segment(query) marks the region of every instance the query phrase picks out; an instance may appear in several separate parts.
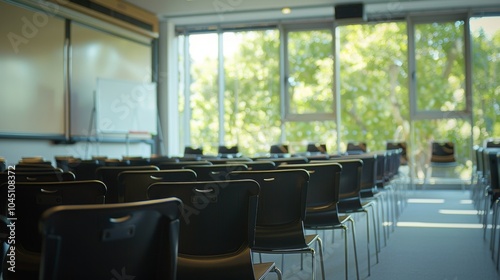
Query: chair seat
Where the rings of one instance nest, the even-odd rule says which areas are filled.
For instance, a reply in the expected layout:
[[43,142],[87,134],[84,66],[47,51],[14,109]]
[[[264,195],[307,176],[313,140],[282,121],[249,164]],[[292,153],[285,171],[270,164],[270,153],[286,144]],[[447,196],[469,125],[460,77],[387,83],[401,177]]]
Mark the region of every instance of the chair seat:
[[304,246],[290,247],[289,246],[285,248],[263,248],[255,247],[257,246],[252,247],[252,251],[258,253],[272,253],[275,251],[276,254],[283,254],[283,252],[310,252],[311,250],[311,245],[318,240],[319,236],[318,234],[311,234],[305,236],[305,241]]
[[253,264],[254,273],[255,277],[256,280],[258,279],[259,280],[263,279],[271,272],[275,272],[277,269],[274,262],[267,262],[265,263],[259,263]]

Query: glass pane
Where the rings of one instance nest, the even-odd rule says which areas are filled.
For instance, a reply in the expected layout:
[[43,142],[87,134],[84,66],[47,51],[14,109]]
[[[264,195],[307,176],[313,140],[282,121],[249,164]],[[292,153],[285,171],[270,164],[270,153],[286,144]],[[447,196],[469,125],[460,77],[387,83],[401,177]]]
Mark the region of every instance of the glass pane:
[[296,31],[288,33],[288,63],[289,67],[288,86],[288,95],[290,102],[289,113],[294,114],[317,113],[333,113],[333,92],[332,94],[333,72],[332,35],[330,30],[313,30],[311,31]]
[[464,21],[454,21],[456,22],[415,24],[415,45],[416,79],[417,110],[422,111],[462,111],[466,109],[465,83],[464,35]]
[[437,120],[423,120],[414,122],[414,136],[411,155],[414,161],[414,173],[418,179],[424,179],[429,173],[428,167],[429,167],[431,152],[431,144],[433,141],[438,142],[452,142],[454,146],[457,165],[454,169],[454,176],[447,176],[450,178],[456,178],[467,179],[471,177],[472,163],[470,156],[471,152],[471,126],[468,121],[460,119],[441,119]]
[[264,31],[232,32],[224,33],[223,38],[225,81],[224,119],[225,145],[229,146],[238,145],[241,153],[248,156],[252,156],[257,153],[263,153],[268,152],[270,143],[276,143],[280,137],[279,74],[279,32],[275,30],[266,30]]
[[[185,82],[186,80],[186,76],[188,73],[188,69],[186,69],[186,60],[189,59],[188,54],[185,53],[185,46],[187,38],[190,38],[183,35],[179,35],[177,43],[178,55],[178,73],[179,77],[178,88],[178,118],[177,120],[179,128],[183,128],[188,126],[188,122],[184,123],[186,119],[185,114],[186,99],[185,96],[186,86]],[[180,129],[177,136],[178,138],[178,151],[183,151],[184,144],[188,141],[187,137],[188,133],[185,129]]]
[[475,123],[474,124],[474,144],[481,144],[487,138],[500,136],[500,121],[497,116],[500,116],[500,23],[500,17],[472,18],[470,22],[472,35],[473,47],[473,92],[474,106],[473,110]]
[[408,88],[407,45],[406,23],[382,23],[373,25],[353,25],[338,27],[336,33],[339,37],[340,47],[339,61],[340,65],[340,84],[342,124],[341,130],[343,145],[340,150],[345,151],[347,142],[365,142],[369,151],[385,150],[386,141],[408,142],[409,136],[409,124],[408,120],[409,112]]
[[327,152],[334,155],[337,151],[337,134],[336,123],[333,121],[324,121],[322,122],[318,121],[316,122],[287,122],[285,126],[287,143],[289,146],[290,153],[302,153],[307,151],[307,144],[311,143],[314,144],[325,144]]
[[203,147],[204,154],[217,154],[219,125],[218,118],[218,89],[218,34],[214,33],[210,34],[189,35],[189,53],[191,60],[190,106],[191,110],[190,123],[191,138],[189,143],[185,144],[195,147]]

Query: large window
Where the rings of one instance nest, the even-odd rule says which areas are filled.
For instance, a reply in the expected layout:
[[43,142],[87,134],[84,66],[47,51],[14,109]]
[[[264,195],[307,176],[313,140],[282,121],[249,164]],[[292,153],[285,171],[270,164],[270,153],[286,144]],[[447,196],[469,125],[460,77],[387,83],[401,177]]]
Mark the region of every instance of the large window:
[[337,28],[336,33],[339,38],[339,66],[342,125],[342,145],[341,150],[345,150],[345,144],[350,141],[357,142],[365,142],[370,151],[384,150],[386,141],[408,142],[409,130],[409,125],[408,121],[409,111],[407,79],[408,75],[407,60],[407,38],[406,23],[386,23],[342,26]]
[[477,17],[471,19],[471,23],[473,67],[473,78],[474,106],[473,110],[474,114],[474,144],[480,144],[486,139],[492,137],[500,137],[500,122],[499,118],[500,114],[500,16],[494,17]]
[[470,178],[472,163],[471,144],[480,144],[486,137],[499,137],[500,91],[498,79],[500,68],[500,17],[476,18],[469,19],[466,14],[410,17],[405,21],[353,24],[336,26],[334,22],[303,24],[278,24],[270,29],[260,26],[255,29],[218,30],[205,34],[188,33],[180,38],[186,41],[183,65],[189,68],[188,76],[179,80],[185,87],[180,100],[189,121],[189,130],[184,145],[203,146],[208,153],[215,153],[218,145],[238,145],[243,154],[253,156],[268,152],[270,145],[282,142],[289,145],[292,153],[302,153],[310,142],[326,144],[329,153],[344,152],[348,142],[366,142],[370,151],[385,150],[387,142],[407,142],[412,174],[422,179],[429,162],[431,141],[451,141],[455,143],[458,165],[456,171],[460,178]]
[[333,91],[333,64],[332,31],[331,29],[295,30],[286,32],[287,60],[287,71],[286,76],[287,94],[285,98],[286,105],[286,120],[300,119],[304,115],[309,115],[314,119],[333,119],[334,114]]
[[466,73],[470,63],[466,58],[468,43],[465,31],[469,29],[465,14],[457,16],[427,17],[415,18],[411,19],[410,34],[411,62],[410,71],[414,73],[411,77],[412,113],[413,117],[412,126],[412,151],[411,156],[414,163],[414,174],[422,179],[427,175],[425,171],[430,159],[431,145],[433,141],[454,143],[458,166],[456,170],[457,177],[466,178],[471,176],[471,162],[472,132],[471,121],[472,117],[471,106],[472,100]]
[[414,28],[416,71],[416,88],[417,100],[416,105],[418,111],[464,111],[466,107],[465,73],[464,30],[464,20],[453,20],[455,21],[417,23]]
[[216,33],[202,34],[188,36],[190,64],[189,95],[189,101],[185,101],[189,106],[190,118],[190,138],[186,140],[187,145],[195,147],[202,147],[207,154],[213,154],[217,152],[215,147],[218,145],[219,117],[218,113],[220,109],[218,105],[219,100],[218,95],[219,88],[218,79],[218,35]]
[[249,155],[267,152],[269,148],[269,143],[279,142],[280,132],[280,101],[279,92],[280,88],[279,75],[279,32],[275,30],[263,30],[261,31],[227,32],[223,33],[224,69],[224,139],[223,144],[227,146],[238,145],[242,154]]

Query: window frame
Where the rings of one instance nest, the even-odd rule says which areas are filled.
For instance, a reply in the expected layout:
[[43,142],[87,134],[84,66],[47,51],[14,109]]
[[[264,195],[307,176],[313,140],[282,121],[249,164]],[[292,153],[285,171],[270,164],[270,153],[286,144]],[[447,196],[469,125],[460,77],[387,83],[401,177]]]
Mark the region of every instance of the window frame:
[[[457,118],[470,120],[472,116],[472,72],[470,26],[470,15],[467,13],[449,13],[443,14],[439,14],[411,15],[407,17],[408,45],[408,53],[409,80],[410,120],[424,120]],[[417,24],[436,23],[446,23],[454,21],[464,21],[463,35],[464,43],[463,54],[465,62],[464,74],[465,80],[465,110],[459,110],[443,111],[439,110],[423,110],[418,108],[417,103],[418,97],[417,86],[416,57],[415,27]]]
[[[282,93],[283,111],[283,122],[291,122],[298,121],[302,122],[319,121],[336,121],[337,118],[336,113],[337,109],[336,106],[337,100],[335,92],[335,59],[335,25],[330,22],[320,22],[322,23],[299,24],[290,24],[282,25],[281,30],[283,49],[283,65],[282,86],[283,88]],[[290,86],[289,81],[290,73],[288,45],[288,35],[290,32],[305,31],[313,31],[316,30],[328,30],[331,32],[332,40],[332,46],[331,53],[333,60],[332,79],[331,92],[332,96],[331,113],[293,113],[291,109],[292,101],[289,94]]]

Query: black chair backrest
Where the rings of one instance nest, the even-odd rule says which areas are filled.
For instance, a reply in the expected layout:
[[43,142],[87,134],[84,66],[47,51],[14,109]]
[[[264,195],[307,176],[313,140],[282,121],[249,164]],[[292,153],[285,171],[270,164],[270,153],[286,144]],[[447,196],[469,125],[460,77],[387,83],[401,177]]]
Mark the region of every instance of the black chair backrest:
[[500,189],[499,178],[500,180],[499,167],[499,161],[498,161],[500,153],[500,149],[494,148],[496,149],[488,149],[489,172],[489,178],[490,188],[493,189]]
[[206,160],[210,162],[213,164],[232,164],[230,163],[236,164],[240,163],[245,164],[248,162],[252,162],[252,159],[247,157],[221,157],[217,158],[210,158]]
[[500,152],[498,152],[496,156],[497,156],[496,161],[496,165],[497,169],[496,174],[497,181],[497,185],[500,189]]
[[377,154],[371,153],[365,153],[367,154],[355,155],[349,155],[341,157],[342,160],[355,159],[362,160],[363,164],[362,163],[361,183],[360,181],[361,187],[361,192],[365,191],[369,191],[373,192],[376,188],[377,172]]
[[189,169],[194,171],[197,175],[197,181],[218,181],[227,180],[227,174],[233,171],[240,171],[249,169],[245,164],[216,164],[212,165],[190,165],[184,166],[184,169]]
[[7,170],[7,164],[4,158],[2,157],[0,157],[0,172],[3,172]]
[[308,171],[301,169],[281,169],[283,170],[245,171],[236,171],[229,174],[231,180],[242,179],[249,179],[257,181],[261,187],[258,202],[258,206],[254,249],[265,249],[263,250],[298,248],[306,246],[304,235],[304,223],[306,212],[306,205],[309,176]]
[[96,175],[97,179],[105,183],[107,187],[106,203],[116,203],[123,202],[123,193],[120,193],[120,190],[118,180],[118,175],[122,172],[126,171],[141,170],[160,170],[155,166],[104,166],[96,169]]
[[282,165],[277,168],[280,169],[304,169],[309,173],[310,179],[309,177],[306,208],[314,207],[325,207],[338,202],[339,196],[339,189],[335,189],[334,185],[340,183],[340,175],[343,167],[340,164],[332,162],[327,162],[317,163],[311,162],[313,163]]
[[67,170],[72,172],[75,174],[76,180],[97,180],[96,172],[97,168],[104,166],[104,161],[95,160],[71,160],[66,163],[67,167]]
[[14,175],[9,175],[9,172],[0,173],[0,184],[5,183],[9,180],[9,176],[15,176],[15,182],[52,182],[71,181],[75,181],[75,175],[71,172],[65,172],[53,171],[51,172],[18,172],[10,173]]
[[[167,198],[159,200],[108,205],[68,206],[60,206],[49,209],[43,214],[40,226],[43,237],[43,247],[40,279],[44,280],[55,279],[153,279],[165,279],[172,280],[176,279],[177,257],[177,248],[179,233],[179,220],[182,203],[178,198]],[[82,269],[82,264],[88,263],[91,259],[91,264]]]
[[400,160],[400,161],[402,165],[406,165],[408,163],[407,150],[407,143],[405,142],[387,142],[386,145],[386,149],[389,150],[397,150],[401,149]]
[[181,221],[179,239],[179,254],[178,279],[254,279],[252,278],[242,278],[241,275],[253,275],[253,269],[250,248],[254,241],[256,214],[259,190],[259,184],[252,180],[236,180],[234,181],[187,182],[176,183],[172,182],[155,183],[148,188],[148,195],[150,199],[155,199],[167,197],[178,197],[184,202],[184,206]]
[[49,161],[48,163],[19,163],[15,165],[14,171],[19,172],[62,172],[63,170],[59,168],[52,166]]
[[276,166],[279,166],[283,164],[303,164],[308,163],[308,159],[305,157],[288,157],[286,158],[259,158],[255,160],[258,161],[270,161],[274,162]]
[[187,146],[184,150],[184,155],[203,155],[203,149],[201,147],[195,148]]
[[[482,176],[484,176],[484,172],[483,155],[483,150],[484,148],[477,146],[475,147],[474,148],[475,154],[475,158],[476,172]],[[481,179],[483,178],[478,178]]]
[[212,163],[208,161],[204,160],[199,160],[201,161],[187,161],[169,162],[171,161],[166,162],[162,162],[155,164],[160,170],[182,169],[185,167],[183,166],[192,165],[212,165]]
[[226,147],[228,146],[219,146],[218,149],[218,153],[225,154],[234,154],[239,153],[239,149],[238,146]]
[[259,161],[245,162],[244,164],[247,166],[248,170],[254,170],[252,171],[263,170],[272,170],[276,169],[276,165],[273,161],[269,160],[261,160]]
[[376,153],[377,157],[376,159],[377,171],[376,175],[377,174],[376,178],[377,186],[383,188],[386,181],[385,182],[385,178],[387,163],[387,156],[388,152],[386,151],[380,151]]
[[[38,233],[38,223],[41,216],[44,211],[51,207],[60,205],[103,204],[105,200],[106,190],[106,186],[102,182],[94,180],[95,181],[77,181],[55,182],[16,182],[15,187],[15,198],[16,236],[16,248],[32,252],[40,252],[41,239]],[[9,188],[9,184],[4,184],[0,186],[0,190],[2,197],[2,213],[8,215],[8,205],[6,201]]]
[[500,138],[490,138],[486,140],[485,139],[484,147],[487,148],[500,148]]
[[218,154],[224,156],[230,155],[231,156],[237,156],[239,153],[239,149],[237,145],[235,146],[230,147],[224,146],[219,146],[218,149]]
[[134,157],[126,157],[122,159],[122,161],[127,163],[128,166],[143,166],[152,165],[152,164],[148,158]]
[[340,179],[339,204],[343,201],[359,199],[360,198],[359,194],[361,189],[361,177],[363,165],[363,161],[359,159],[334,159],[333,162],[339,163],[342,167],[342,171]]
[[15,165],[15,170],[18,171],[25,170],[42,169],[46,170],[47,169],[55,169],[57,168],[51,165],[53,164],[49,161],[41,161],[43,162],[31,163],[23,163],[21,162]]
[[180,169],[178,170],[162,170],[140,171],[125,171],[118,174],[118,181],[119,193],[123,194],[124,202],[128,202],[143,201],[148,199],[147,192],[148,187],[153,184],[159,182],[189,182],[196,181],[196,174],[194,171],[187,169]]

